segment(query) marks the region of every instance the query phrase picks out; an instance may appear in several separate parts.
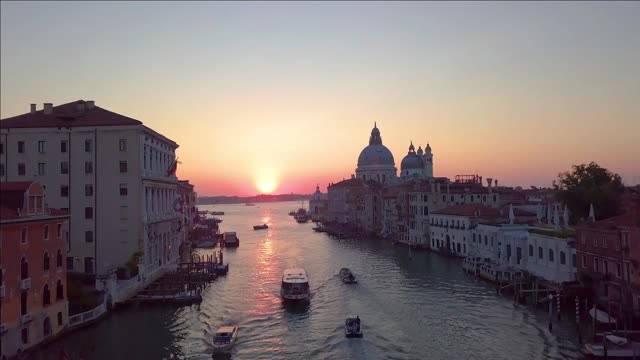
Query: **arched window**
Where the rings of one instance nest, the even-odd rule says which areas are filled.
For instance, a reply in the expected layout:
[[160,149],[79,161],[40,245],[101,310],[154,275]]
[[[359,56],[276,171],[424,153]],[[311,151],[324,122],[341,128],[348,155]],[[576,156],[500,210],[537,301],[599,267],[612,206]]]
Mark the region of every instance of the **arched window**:
[[541,247],[539,247],[538,250],[539,259],[543,259],[543,248]]
[[43,306],[45,306],[50,305],[51,301],[50,300],[50,293],[49,286],[46,284],[45,284],[43,292]]
[[534,256],[534,249],[532,245],[529,245],[529,256],[532,257]]
[[426,216],[430,215],[429,214],[428,206],[424,206],[423,213]]
[[560,252],[560,264],[564,265],[566,262],[566,257],[565,252],[561,251]]
[[44,319],[43,324],[43,333],[45,337],[50,336],[52,332],[51,331],[51,325],[49,317],[48,316]]
[[552,249],[549,249],[548,252],[548,258],[550,262],[553,262],[554,260],[554,253]]
[[423,197],[424,202],[427,202],[428,201],[428,197],[429,196],[425,195]]
[[56,300],[59,300],[64,299],[64,291],[63,286],[61,280],[59,280],[57,281],[56,290]]
[[485,246],[486,245],[488,245],[488,238],[486,234],[484,237]]
[[50,258],[48,252],[45,252],[44,256],[43,267],[44,271],[48,271],[50,267]]
[[24,257],[22,257],[21,262],[21,279],[25,279],[29,278],[28,263],[26,258]]
[[56,265],[59,269],[60,268],[63,266],[63,257],[61,251],[62,250],[58,250],[57,252],[56,259]]

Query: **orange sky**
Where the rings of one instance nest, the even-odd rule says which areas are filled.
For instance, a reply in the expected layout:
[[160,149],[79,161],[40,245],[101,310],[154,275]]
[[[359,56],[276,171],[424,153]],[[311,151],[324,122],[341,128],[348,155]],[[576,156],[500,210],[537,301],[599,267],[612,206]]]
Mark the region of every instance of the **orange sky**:
[[422,147],[429,140],[434,152],[434,175],[453,178],[457,174],[475,174],[499,179],[500,184],[549,186],[558,173],[576,164],[593,161],[623,176],[626,183],[640,183],[640,70],[639,24],[640,2],[535,3],[437,2],[297,2],[88,3],[1,2],[1,118],[27,112],[30,102],[60,104],[79,99],[94,99],[97,105],[140,120],[180,144],[178,176],[192,181],[200,195],[255,195],[262,187],[273,187],[275,193],[308,193],[354,174],[358,154],[367,144],[373,121],[377,121],[385,145],[392,151],[398,168],[411,140]]

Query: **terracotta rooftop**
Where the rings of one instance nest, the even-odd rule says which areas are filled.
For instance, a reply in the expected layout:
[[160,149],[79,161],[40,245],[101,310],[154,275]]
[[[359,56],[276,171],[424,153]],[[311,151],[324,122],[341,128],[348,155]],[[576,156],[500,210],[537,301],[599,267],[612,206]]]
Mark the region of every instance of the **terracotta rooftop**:
[[[53,107],[51,114],[45,114],[43,109],[32,113],[28,113],[0,120],[0,128],[35,128],[58,127],[108,126],[141,125],[143,122],[104,109],[97,106],[87,109],[87,102],[82,99]],[[84,110],[78,109],[84,104]]]
[[433,211],[432,214],[447,215],[467,216],[471,217],[476,216],[482,217],[499,216],[499,210],[494,208],[489,207],[477,204],[459,204],[456,205]]

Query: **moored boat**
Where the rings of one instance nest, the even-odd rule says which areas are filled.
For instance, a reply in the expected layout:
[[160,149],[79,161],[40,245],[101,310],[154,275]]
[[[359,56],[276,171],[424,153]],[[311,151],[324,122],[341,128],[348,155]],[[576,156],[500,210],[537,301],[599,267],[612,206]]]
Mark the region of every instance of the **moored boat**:
[[347,268],[342,268],[339,273],[341,278],[344,283],[353,284],[353,283],[357,283],[357,281],[351,270]]
[[213,215],[224,215],[226,214],[222,211],[211,211],[210,214]]
[[253,226],[254,230],[258,230],[267,229],[268,227],[267,223],[262,225],[257,225]]
[[225,247],[238,247],[239,245],[239,239],[236,234],[236,232],[225,232],[223,235],[223,240],[222,240]]
[[213,342],[213,346],[214,352],[226,352],[230,351],[235,343],[237,338],[238,328],[237,326],[221,326],[217,331],[214,337]]
[[604,339],[600,335],[596,341],[597,342],[585,344],[581,350],[587,360],[603,359],[626,360],[636,359],[640,358],[640,343],[638,342],[630,341],[626,338],[611,334],[607,334]]
[[359,316],[349,316],[345,321],[345,325],[344,329],[345,333],[345,337],[350,338],[359,338],[363,337],[363,333]]
[[283,273],[281,287],[281,297],[286,300],[307,300],[310,296],[309,284],[306,272],[303,268],[294,268],[292,269],[286,269]]
[[310,217],[306,214],[298,214],[296,217],[296,221],[299,223],[304,223],[308,222],[309,218]]

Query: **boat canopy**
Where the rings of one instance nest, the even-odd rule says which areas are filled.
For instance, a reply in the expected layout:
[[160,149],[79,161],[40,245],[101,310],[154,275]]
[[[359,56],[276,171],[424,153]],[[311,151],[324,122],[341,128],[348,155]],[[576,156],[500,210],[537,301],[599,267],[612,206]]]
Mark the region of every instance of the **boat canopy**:
[[616,345],[624,345],[628,343],[628,340],[625,338],[613,335],[607,335],[606,338],[608,340]]
[[293,269],[286,269],[283,274],[283,282],[290,283],[307,283],[308,281],[307,277],[306,272],[304,269],[300,268],[295,268]]
[[607,312],[597,309],[593,309],[593,308],[589,310],[589,313],[591,317],[596,319],[599,323],[610,324],[616,324],[616,319],[608,314]]
[[233,326],[223,326],[218,329],[216,333],[216,336],[231,336],[235,329]]

